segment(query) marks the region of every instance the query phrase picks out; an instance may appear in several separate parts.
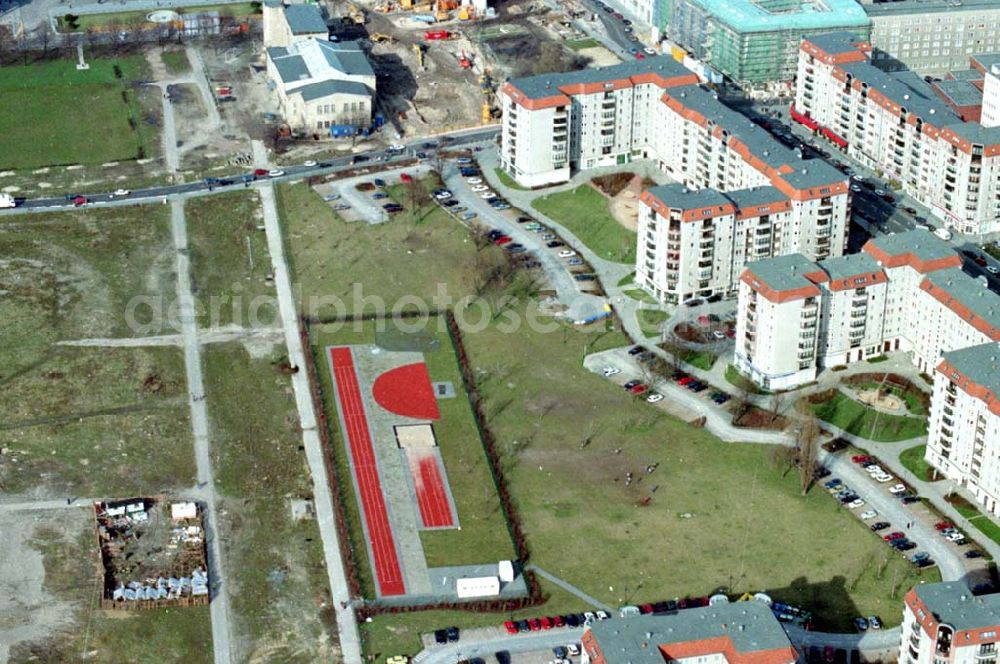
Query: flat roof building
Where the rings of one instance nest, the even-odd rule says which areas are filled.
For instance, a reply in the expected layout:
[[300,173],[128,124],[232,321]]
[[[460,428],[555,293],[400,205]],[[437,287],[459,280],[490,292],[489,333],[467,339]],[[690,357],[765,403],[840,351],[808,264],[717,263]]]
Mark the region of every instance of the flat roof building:
[[944,661],[954,664],[974,664],[996,660],[998,636],[1000,632],[1000,594],[973,595],[964,581],[928,583],[915,586],[904,598],[901,644],[898,659],[899,664],[933,664]]

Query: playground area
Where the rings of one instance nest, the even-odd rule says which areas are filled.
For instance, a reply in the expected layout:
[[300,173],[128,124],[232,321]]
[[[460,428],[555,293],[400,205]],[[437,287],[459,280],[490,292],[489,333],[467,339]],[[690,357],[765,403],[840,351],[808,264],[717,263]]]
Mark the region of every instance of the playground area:
[[[404,603],[455,600],[457,579],[495,575],[500,560],[511,557],[509,540],[501,547],[476,547],[483,526],[483,507],[467,501],[462,512],[470,468],[482,479],[486,460],[458,372],[447,370],[454,365],[453,348],[435,334],[410,335],[388,334],[322,346],[336,409],[336,417],[347,467],[340,481],[350,482],[359,518],[360,532],[370,565],[374,595],[379,599]],[[502,588],[499,596],[516,596],[526,591],[520,577]],[[502,520],[490,519],[490,529],[505,528]],[[465,517],[471,522],[467,533],[461,532]],[[442,554],[442,545],[454,548],[455,553]],[[496,560],[484,558],[499,548]],[[453,477],[462,491],[454,492]],[[463,550],[478,557],[471,559]]]

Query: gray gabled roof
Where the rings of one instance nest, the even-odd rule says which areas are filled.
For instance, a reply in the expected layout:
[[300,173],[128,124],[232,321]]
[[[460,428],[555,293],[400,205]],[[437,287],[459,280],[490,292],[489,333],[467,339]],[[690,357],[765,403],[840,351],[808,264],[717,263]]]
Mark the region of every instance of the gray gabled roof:
[[304,86],[296,90],[293,94],[300,94],[305,102],[307,102],[334,94],[346,94],[366,96],[370,97],[372,93],[370,89],[362,83],[354,81],[328,80]]
[[359,42],[355,41],[328,42],[316,40],[327,62],[334,68],[348,75],[363,76],[376,76]]
[[788,291],[811,286],[815,287],[815,283],[804,275],[821,271],[820,265],[801,254],[796,253],[761,260],[748,263],[745,268],[750,271],[756,279],[775,291]]
[[783,649],[789,649],[790,656],[793,648],[786,634],[768,606],[758,601],[749,601],[714,606],[688,609],[669,615],[643,615],[595,622],[590,625],[589,630],[607,662],[615,664],[663,664],[666,658],[658,646],[728,637],[736,651],[742,654]]
[[278,48],[268,49],[269,56],[273,62],[276,69],[281,79],[285,83],[292,83],[310,78],[310,73],[303,58],[298,55],[288,55],[285,48]]
[[869,89],[878,92],[921,119],[938,127],[950,123],[961,122],[960,117],[938,97],[927,84],[917,77],[907,76],[899,76],[881,70],[866,61],[846,63],[839,65],[843,70],[854,78],[867,84]]
[[965,582],[955,581],[942,583],[923,583],[915,586],[914,591],[917,596],[934,615],[937,621],[951,625],[958,630],[964,630],[1000,626],[1000,594],[993,594],[974,596]]
[[[990,391],[994,400],[1000,399],[1000,344],[993,342],[982,344],[944,353],[943,358],[966,378],[976,384]],[[1000,601],[998,601],[997,612],[1000,619]],[[1000,625],[1000,621],[994,624]]]
[[947,293],[945,304],[966,320],[963,311],[967,310],[996,330],[1000,330],[1000,297],[977,279],[972,277],[956,267],[932,272],[924,277],[929,283]]
[[293,35],[299,35],[317,33],[327,34],[328,30],[327,25],[318,7],[314,5],[300,4],[293,4],[284,7],[285,18]]
[[619,64],[605,67],[589,68],[576,71],[544,74],[509,80],[510,84],[530,99],[539,99],[561,94],[559,86],[586,83],[598,83],[626,78],[652,72],[668,77],[690,75],[690,71],[670,56],[662,55],[638,60],[628,60]]

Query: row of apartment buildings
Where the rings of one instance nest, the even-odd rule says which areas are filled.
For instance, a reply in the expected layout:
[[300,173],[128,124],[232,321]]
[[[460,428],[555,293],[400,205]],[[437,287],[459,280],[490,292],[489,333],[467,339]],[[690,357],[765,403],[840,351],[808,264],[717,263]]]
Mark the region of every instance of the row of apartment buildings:
[[888,73],[870,64],[870,45],[846,33],[832,33],[804,39],[801,45],[794,108],[796,119],[821,132],[856,159],[900,183],[904,190],[932,210],[944,223],[966,234],[984,234],[1000,231],[1000,127],[989,127],[977,122],[964,122],[921,78],[909,72]]
[[[683,610],[674,614],[634,616],[595,622],[587,626],[582,637],[581,664],[792,664],[805,660],[805,653],[797,652],[783,628],[768,606],[756,600]],[[906,593],[902,614],[901,637],[897,660],[901,664],[996,664],[1000,628],[1000,594],[974,596],[962,581],[919,585]]]
[[500,154],[502,168],[523,186],[538,187],[567,181],[575,171],[627,163],[634,158],[650,159],[677,184],[652,188],[641,195],[638,219],[637,282],[663,303],[678,303],[694,297],[733,296],[744,261],[799,251],[815,259],[841,255],[845,248],[850,193],[846,177],[823,160],[807,160],[779,143],[762,128],[720,102],[713,92],[699,84],[697,77],[670,57],[661,56],[608,67],[510,80],[501,89],[503,113]]
[[740,277],[734,362],[742,373],[772,391],[791,389],[814,381],[822,368],[847,365],[892,351],[908,351],[919,371],[934,376],[926,460],[945,476],[968,489],[987,510],[1000,515],[1000,297],[988,289],[986,283],[961,271],[962,260],[954,248],[925,230],[914,231],[871,239],[859,254],[814,261],[800,255],[788,255],[748,264]]

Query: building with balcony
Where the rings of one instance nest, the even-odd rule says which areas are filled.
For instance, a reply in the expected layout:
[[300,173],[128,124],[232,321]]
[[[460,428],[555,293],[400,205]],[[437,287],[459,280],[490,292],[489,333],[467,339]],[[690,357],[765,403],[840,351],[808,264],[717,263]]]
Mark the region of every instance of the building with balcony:
[[862,6],[853,0],[828,0],[812,3],[793,0],[663,0],[668,7],[665,23],[668,37],[697,59],[713,67],[745,88],[767,94],[788,92],[796,71],[798,44],[803,36],[836,31],[850,31],[863,40],[868,38],[870,22]]
[[966,122],[919,77],[911,72],[887,73],[870,63],[871,46],[844,32],[807,38],[801,42],[793,117],[820,133],[857,160],[897,182],[909,194],[928,207],[945,224],[967,234],[985,234],[1000,231],[1000,127],[989,127],[977,122]]
[[945,353],[935,373],[926,459],[946,477],[966,488],[987,511],[1000,517],[1000,345],[996,341],[963,348]]
[[707,607],[686,609],[670,615],[642,615],[591,623],[585,630],[581,640],[581,664],[795,664],[798,655],[771,609],[761,602],[751,601]]
[[917,585],[905,596],[901,632],[901,641],[898,659],[899,664],[996,664],[998,635],[1000,631],[1000,594],[974,596],[964,581],[941,583],[929,583]]
[[889,2],[861,0],[871,22],[872,61],[878,68],[889,70],[909,69],[923,75],[937,75],[956,68],[964,67],[971,55],[1000,52],[1000,4],[993,0],[900,0]]

